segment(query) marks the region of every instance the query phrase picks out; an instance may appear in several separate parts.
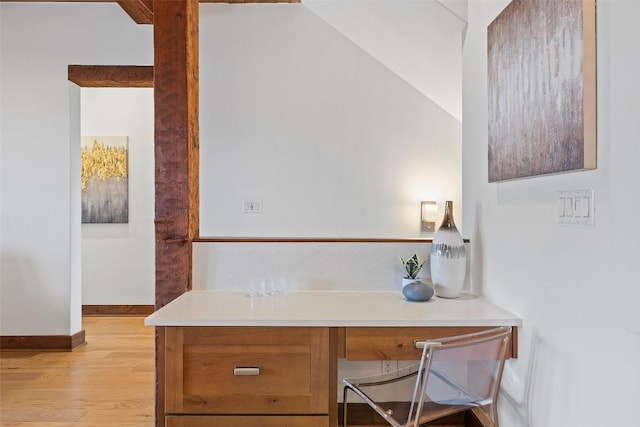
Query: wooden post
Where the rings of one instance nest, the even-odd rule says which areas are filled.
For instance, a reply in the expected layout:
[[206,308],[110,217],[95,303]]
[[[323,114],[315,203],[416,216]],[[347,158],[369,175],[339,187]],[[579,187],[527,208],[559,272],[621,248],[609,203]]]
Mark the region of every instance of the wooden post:
[[154,73],[155,121],[156,271],[156,309],[160,308],[191,288],[191,268],[192,260],[191,243],[198,234],[199,220],[198,183],[199,143],[198,114],[198,19],[199,13],[197,0],[164,0],[154,2]]
[[[159,309],[191,288],[192,254],[192,240],[199,235],[199,159],[198,62],[199,55],[198,36],[199,0],[163,0],[154,2],[154,86],[155,108],[155,188],[156,245],[156,275],[155,308]],[[156,426],[165,427],[164,344],[164,330],[156,327]]]

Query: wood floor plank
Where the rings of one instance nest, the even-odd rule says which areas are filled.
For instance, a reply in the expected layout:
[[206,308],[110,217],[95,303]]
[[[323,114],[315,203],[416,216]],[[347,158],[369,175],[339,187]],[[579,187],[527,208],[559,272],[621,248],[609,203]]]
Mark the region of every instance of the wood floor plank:
[[88,427],[93,426],[154,427],[155,358],[154,329],[143,325],[143,317],[85,317],[82,322],[86,333],[87,345],[73,352],[24,352],[18,351],[0,352],[0,425],[4,427]]

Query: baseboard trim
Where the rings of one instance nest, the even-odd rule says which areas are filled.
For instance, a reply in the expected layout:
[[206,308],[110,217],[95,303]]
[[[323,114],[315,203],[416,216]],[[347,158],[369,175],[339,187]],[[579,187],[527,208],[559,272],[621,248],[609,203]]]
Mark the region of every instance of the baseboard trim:
[[83,329],[77,333],[69,336],[64,335],[23,336],[0,336],[0,349],[3,351],[72,351],[86,344],[85,337],[85,331]]
[[85,316],[147,316],[155,311],[154,305],[82,305],[82,315]]

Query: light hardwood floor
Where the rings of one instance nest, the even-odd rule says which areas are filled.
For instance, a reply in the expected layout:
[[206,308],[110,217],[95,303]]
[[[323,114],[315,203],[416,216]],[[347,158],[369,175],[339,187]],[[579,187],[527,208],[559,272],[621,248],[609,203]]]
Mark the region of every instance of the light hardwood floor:
[[0,426],[59,427],[119,426],[126,427],[154,427],[154,385],[155,381],[154,328],[143,326],[143,317],[84,317],[83,322],[87,344],[73,352],[0,352]]

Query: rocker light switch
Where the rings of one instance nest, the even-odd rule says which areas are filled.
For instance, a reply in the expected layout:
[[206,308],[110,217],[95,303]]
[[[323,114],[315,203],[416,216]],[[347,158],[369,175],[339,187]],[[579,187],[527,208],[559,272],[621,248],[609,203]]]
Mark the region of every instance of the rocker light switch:
[[262,213],[262,200],[256,199],[243,199],[242,202],[242,212],[245,213]]
[[559,224],[563,226],[567,225],[572,226],[595,227],[594,214],[595,210],[594,197],[594,190],[583,190],[557,191],[557,219]]
[[564,198],[565,202],[565,217],[573,217],[573,211],[574,213],[573,204],[573,197],[566,197]]
[[557,200],[557,207],[558,213],[557,211],[558,217],[559,218],[564,217],[565,215],[565,201],[564,197],[558,197]]

